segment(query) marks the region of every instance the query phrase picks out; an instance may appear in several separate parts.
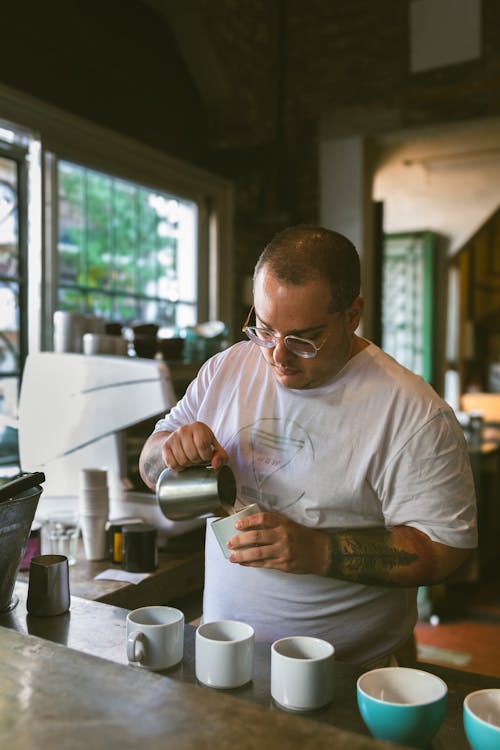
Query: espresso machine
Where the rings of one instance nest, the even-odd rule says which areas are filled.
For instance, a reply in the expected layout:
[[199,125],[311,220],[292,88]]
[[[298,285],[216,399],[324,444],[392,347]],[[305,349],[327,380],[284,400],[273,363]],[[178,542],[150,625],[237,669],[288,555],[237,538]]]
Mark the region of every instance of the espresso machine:
[[36,515],[77,506],[80,468],[103,468],[107,469],[110,507],[110,520],[128,517],[142,518],[145,522],[155,525],[164,536],[177,535],[200,525],[201,520],[173,521],[165,517],[158,505],[155,494],[144,485],[138,475],[138,461],[140,450],[156,421],[177,402],[167,362],[152,359],[71,353],[40,352],[28,356],[25,365],[19,403],[19,451],[21,468],[26,471],[42,471],[46,476],[43,495]]

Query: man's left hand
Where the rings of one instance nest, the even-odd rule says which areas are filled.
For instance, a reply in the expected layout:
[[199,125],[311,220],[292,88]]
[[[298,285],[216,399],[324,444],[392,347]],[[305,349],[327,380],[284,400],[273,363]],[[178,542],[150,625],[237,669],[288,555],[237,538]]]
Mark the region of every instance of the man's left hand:
[[243,518],[236,522],[237,534],[232,537],[228,545],[232,552],[229,561],[248,566],[270,568],[290,573],[325,575],[329,565],[330,543],[329,537],[324,532],[303,526],[277,513],[260,512]]

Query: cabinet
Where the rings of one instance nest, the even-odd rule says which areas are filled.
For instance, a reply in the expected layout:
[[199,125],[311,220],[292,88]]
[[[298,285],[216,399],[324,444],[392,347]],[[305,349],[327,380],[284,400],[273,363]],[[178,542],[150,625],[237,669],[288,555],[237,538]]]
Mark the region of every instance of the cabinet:
[[447,363],[459,371],[462,391],[473,390],[487,391],[488,370],[491,363],[498,360],[500,353],[500,209],[497,209],[484,225],[471,237],[452,260],[452,269],[458,271],[459,283],[458,340],[457,344],[456,361]]
[[500,319],[500,209],[474,237],[469,244],[470,248],[472,264],[472,311],[474,319],[487,326],[497,323]]
[[496,580],[500,556],[500,448],[498,444],[486,442],[476,448],[470,448],[469,452],[476,490],[479,540],[478,555],[478,573],[481,580]]

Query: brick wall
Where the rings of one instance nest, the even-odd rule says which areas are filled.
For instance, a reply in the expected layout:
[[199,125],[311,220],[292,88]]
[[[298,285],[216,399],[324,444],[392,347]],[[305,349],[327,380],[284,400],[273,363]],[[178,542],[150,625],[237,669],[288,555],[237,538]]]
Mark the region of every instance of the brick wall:
[[71,111],[232,178],[236,188],[235,250],[235,285],[238,298],[243,276],[251,272],[260,250],[278,228],[295,221],[315,222],[318,217],[318,142],[321,119],[326,115],[348,132],[362,127],[369,134],[372,122],[387,112],[405,128],[500,114],[500,3],[496,0],[482,1],[482,59],[411,75],[409,71],[408,1],[402,0],[189,0],[185,5],[198,32],[207,40],[220,66],[228,94],[222,101],[210,102],[207,92],[197,90],[193,70],[204,63],[194,49],[186,61],[168,21],[169,3],[163,13],[144,0],[69,0],[64,4],[51,0],[40,3],[33,0],[20,4],[8,3],[3,11],[0,80]]

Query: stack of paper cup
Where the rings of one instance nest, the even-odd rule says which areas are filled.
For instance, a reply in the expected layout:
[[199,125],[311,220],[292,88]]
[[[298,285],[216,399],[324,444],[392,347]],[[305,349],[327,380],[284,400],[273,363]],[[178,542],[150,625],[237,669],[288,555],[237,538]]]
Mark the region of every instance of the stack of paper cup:
[[85,468],[80,471],[79,495],[78,499],[80,520],[85,556],[87,560],[101,560],[107,557],[106,527],[109,513],[109,499],[107,479],[107,473],[106,469],[90,468]]

